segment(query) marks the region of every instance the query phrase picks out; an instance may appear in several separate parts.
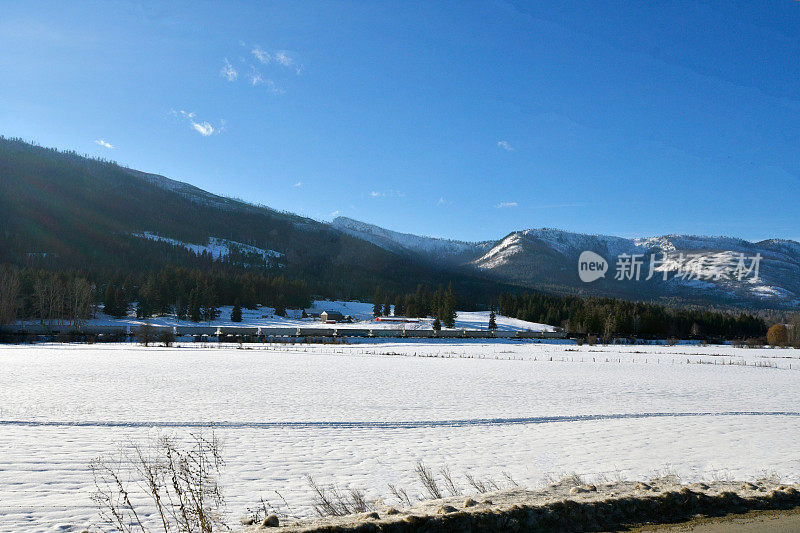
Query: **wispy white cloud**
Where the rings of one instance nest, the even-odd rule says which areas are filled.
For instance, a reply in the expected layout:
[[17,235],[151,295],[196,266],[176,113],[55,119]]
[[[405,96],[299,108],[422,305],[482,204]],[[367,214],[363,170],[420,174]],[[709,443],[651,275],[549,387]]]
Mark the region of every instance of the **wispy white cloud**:
[[334,217],[339,215],[340,213],[340,211],[338,210],[336,210],[331,213],[331,216],[335,216]]
[[369,193],[369,197],[376,198],[392,197],[403,198],[406,196],[404,192],[392,189],[387,191],[379,191],[373,190]]
[[191,125],[192,129],[201,134],[202,136],[207,137],[213,134],[219,133],[225,129],[225,120],[221,118],[219,127],[214,127],[209,121],[201,121],[196,118],[196,114],[193,112],[187,112],[183,110],[178,111],[172,110],[170,114],[185,120]]
[[253,68],[248,76],[251,82],[252,86],[265,86],[268,90],[274,94],[283,94],[285,91],[276,84],[273,80],[265,78],[261,73],[257,71]]
[[294,62],[292,58],[284,51],[277,51],[273,56],[275,61],[279,64],[283,66],[287,67],[291,66]]
[[501,148],[506,151],[512,151],[516,150],[506,141],[502,140],[497,142],[497,146]]
[[438,206],[446,205],[450,203],[444,199],[444,197],[440,197],[437,203]]
[[192,122],[192,127],[203,136],[209,136],[213,134],[215,130],[213,126],[207,121],[201,122]]
[[494,206],[497,208],[511,208],[518,207],[518,203],[516,202],[501,202]]
[[251,49],[251,53],[257,61],[264,65],[267,65],[273,63],[280,66],[288,68],[293,68],[298,75],[299,75],[302,69],[302,65],[297,65],[294,57],[286,50],[279,50],[271,52],[264,49],[257,45]]
[[292,186],[296,188],[302,187],[303,183],[302,181],[298,181]]
[[272,57],[270,53],[264,50],[260,46],[255,46],[251,51],[252,54],[257,60],[263,64],[268,64],[272,61]]
[[113,149],[114,147],[113,145],[106,141],[102,139],[100,139],[93,141],[97,144],[108,149]]
[[220,72],[220,76],[226,79],[230,82],[235,82],[238,76],[238,72],[228,59],[229,58],[224,58],[224,64]]

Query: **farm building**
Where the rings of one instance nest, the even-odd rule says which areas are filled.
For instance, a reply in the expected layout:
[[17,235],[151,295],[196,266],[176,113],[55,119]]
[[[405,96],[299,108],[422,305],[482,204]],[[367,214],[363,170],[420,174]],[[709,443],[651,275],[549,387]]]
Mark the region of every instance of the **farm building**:
[[332,323],[344,321],[344,317],[341,313],[333,311],[324,311],[320,313],[320,317],[321,321],[327,323]]

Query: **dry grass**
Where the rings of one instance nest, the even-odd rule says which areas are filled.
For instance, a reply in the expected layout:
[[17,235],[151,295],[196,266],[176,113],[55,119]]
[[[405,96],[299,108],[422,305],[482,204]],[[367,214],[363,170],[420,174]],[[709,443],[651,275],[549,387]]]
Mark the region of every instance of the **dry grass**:
[[[148,532],[158,530],[168,533],[175,531],[198,533],[210,533],[214,530],[228,529],[223,519],[224,499],[217,481],[224,463],[221,458],[221,443],[212,432],[210,437],[193,433],[187,446],[174,437],[163,434],[148,448],[133,444],[130,452],[120,452],[119,457],[97,458],[91,464],[96,489],[92,496],[103,522],[121,532]],[[143,492],[151,500],[156,512],[153,526],[148,523],[148,514],[140,510],[134,503]]]
[[342,516],[370,511],[373,505],[366,501],[364,492],[356,488],[351,488],[343,491],[335,485],[328,488],[327,489],[318,485],[311,475],[307,475],[306,480],[314,493],[315,504],[314,505],[314,510],[320,517],[333,516]]
[[441,499],[443,496],[439,488],[434,475],[432,471],[420,460],[417,463],[415,467],[415,472],[420,481],[430,498],[435,499]]
[[392,484],[388,484],[389,489],[392,494],[396,498],[400,501],[401,505],[409,506],[413,505],[405,489],[401,487],[398,487]]

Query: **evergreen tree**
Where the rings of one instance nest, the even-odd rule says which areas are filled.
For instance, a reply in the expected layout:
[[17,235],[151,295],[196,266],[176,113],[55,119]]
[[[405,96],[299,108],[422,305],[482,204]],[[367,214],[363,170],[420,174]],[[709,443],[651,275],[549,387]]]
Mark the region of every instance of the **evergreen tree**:
[[198,322],[202,319],[199,290],[196,287],[191,290],[189,297],[187,308],[187,313],[188,317],[191,321]]
[[497,328],[496,318],[495,313],[493,305],[490,310],[489,320],[488,325],[488,329],[491,330],[496,330]]
[[388,298],[388,296],[383,306],[383,316],[390,316],[391,314],[391,304]]
[[442,320],[445,327],[454,329],[457,316],[455,295],[453,291],[452,282],[448,288],[447,292],[444,299],[443,310],[443,318]]
[[401,295],[397,295],[394,301],[394,316],[405,316],[406,312],[404,304],[404,299]]
[[127,298],[125,291],[122,287],[118,286],[115,291],[114,301],[115,311],[119,314],[114,316],[123,317],[127,316],[130,305]]
[[383,309],[383,303],[384,301],[382,292],[380,286],[377,286],[374,293],[373,302],[373,315],[377,317],[377,316],[381,316]]
[[237,300],[231,312],[231,321],[234,322],[241,322],[242,320],[242,310],[239,301]]
[[442,329],[442,325],[438,317],[436,317],[433,322],[432,327],[434,331],[439,331]]
[[404,299],[404,304],[403,306],[405,310],[405,315],[409,317],[414,317],[414,318],[419,316],[416,305],[415,306],[414,296],[411,294],[407,294]]
[[210,321],[214,320],[219,316],[219,312],[217,302],[216,295],[212,288],[207,284],[202,291],[201,312],[202,321]]
[[103,308],[104,313],[110,316],[117,317],[121,316],[117,309],[116,302],[116,289],[113,283],[109,282],[106,286],[106,289],[104,293]]

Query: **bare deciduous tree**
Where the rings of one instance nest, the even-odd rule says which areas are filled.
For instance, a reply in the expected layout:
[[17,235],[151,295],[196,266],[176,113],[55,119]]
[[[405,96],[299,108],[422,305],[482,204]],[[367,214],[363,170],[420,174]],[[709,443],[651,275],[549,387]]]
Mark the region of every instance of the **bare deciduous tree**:
[[17,315],[21,307],[20,293],[21,289],[21,283],[19,275],[16,271],[8,270],[10,271],[0,272],[0,324],[9,324],[14,322],[18,317]]
[[92,300],[94,288],[90,282],[82,278],[74,278],[69,284],[67,288],[68,298],[68,316],[72,323],[76,328],[84,324],[87,319],[91,317],[92,313]]

